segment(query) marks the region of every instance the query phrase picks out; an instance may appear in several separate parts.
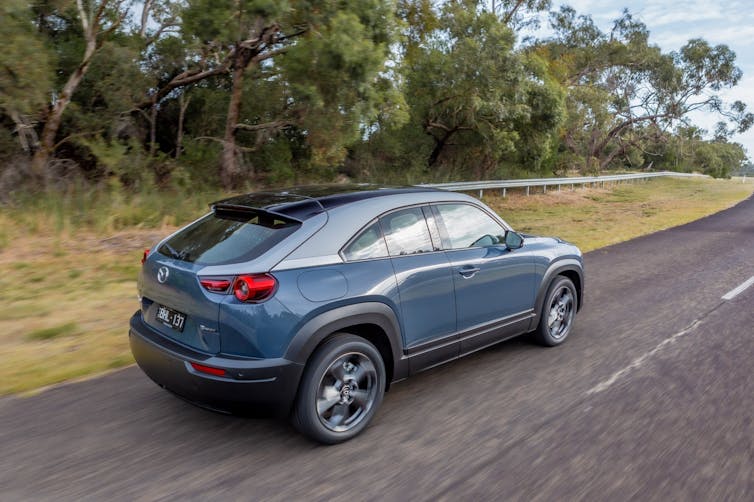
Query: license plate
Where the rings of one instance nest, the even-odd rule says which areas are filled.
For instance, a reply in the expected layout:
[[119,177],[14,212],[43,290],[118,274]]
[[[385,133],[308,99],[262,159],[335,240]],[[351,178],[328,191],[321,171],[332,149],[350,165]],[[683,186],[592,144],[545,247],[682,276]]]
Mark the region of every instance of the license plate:
[[156,314],[156,319],[166,325],[180,332],[183,332],[186,316],[186,315],[162,305],[159,305]]

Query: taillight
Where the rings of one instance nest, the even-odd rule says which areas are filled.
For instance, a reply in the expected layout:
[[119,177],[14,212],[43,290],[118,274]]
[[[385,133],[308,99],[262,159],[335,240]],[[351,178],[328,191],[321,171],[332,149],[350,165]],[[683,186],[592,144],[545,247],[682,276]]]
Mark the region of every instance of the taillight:
[[208,279],[200,279],[201,285],[206,289],[211,292],[220,293],[226,293],[231,284],[231,281],[227,279]]
[[253,275],[243,275],[236,277],[233,286],[233,292],[237,299],[244,302],[258,302],[269,298],[274,292],[277,285],[277,281],[273,276],[266,274],[257,274]]
[[143,265],[146,261],[148,257],[150,250],[151,249],[145,249],[141,260],[141,264]]
[[224,369],[207,366],[198,363],[190,362],[191,366],[197,371],[208,374],[216,376],[225,376],[226,372]]

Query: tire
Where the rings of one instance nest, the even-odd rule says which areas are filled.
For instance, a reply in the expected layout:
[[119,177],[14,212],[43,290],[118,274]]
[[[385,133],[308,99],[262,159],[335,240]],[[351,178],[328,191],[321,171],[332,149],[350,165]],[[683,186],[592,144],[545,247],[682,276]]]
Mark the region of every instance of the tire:
[[353,438],[366,428],[373,417],[383,398],[386,382],[386,374],[383,359],[376,347],[363,338],[348,333],[337,333],[314,352],[306,366],[293,409],[292,421],[297,430],[314,441],[326,444],[336,444]]
[[578,299],[573,281],[564,276],[557,276],[549,287],[543,304],[538,327],[533,333],[533,340],[542,345],[551,347],[562,344],[570,334],[578,305]]

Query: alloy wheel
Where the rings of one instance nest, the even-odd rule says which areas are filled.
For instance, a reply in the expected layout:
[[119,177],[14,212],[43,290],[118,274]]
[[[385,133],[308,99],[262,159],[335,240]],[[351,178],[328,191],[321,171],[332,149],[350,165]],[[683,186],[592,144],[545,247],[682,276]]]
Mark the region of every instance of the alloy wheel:
[[547,323],[550,336],[557,341],[567,335],[574,317],[574,299],[573,294],[568,287],[563,286],[552,296]]
[[319,383],[316,400],[316,409],[319,419],[326,428],[335,432],[344,432],[350,430],[362,421],[374,404],[377,394],[377,371],[374,364],[367,355],[357,352],[351,352],[342,355],[334,360],[325,371]]

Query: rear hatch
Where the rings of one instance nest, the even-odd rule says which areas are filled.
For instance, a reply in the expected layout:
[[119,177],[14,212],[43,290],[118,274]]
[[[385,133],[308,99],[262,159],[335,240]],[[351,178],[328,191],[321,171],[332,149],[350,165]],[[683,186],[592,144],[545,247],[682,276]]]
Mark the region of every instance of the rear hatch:
[[[142,269],[139,283],[142,300],[142,313],[146,323],[164,335],[183,344],[210,354],[218,353],[221,349],[221,327],[218,321],[221,304],[231,292],[234,275],[249,272],[244,269],[222,276],[200,277],[201,270],[208,266],[241,263],[245,264],[263,255],[298,229],[301,223],[286,217],[252,209],[226,209],[216,207],[214,211],[168,238],[150,253]],[[201,285],[209,280],[212,287]],[[221,288],[227,282],[227,289]]]
[[208,292],[200,285],[197,274],[202,266],[158,255],[147,261],[142,270],[142,314],[146,323],[168,337],[196,349],[213,354],[220,351],[219,327],[218,322],[219,302],[223,299],[223,295]]

